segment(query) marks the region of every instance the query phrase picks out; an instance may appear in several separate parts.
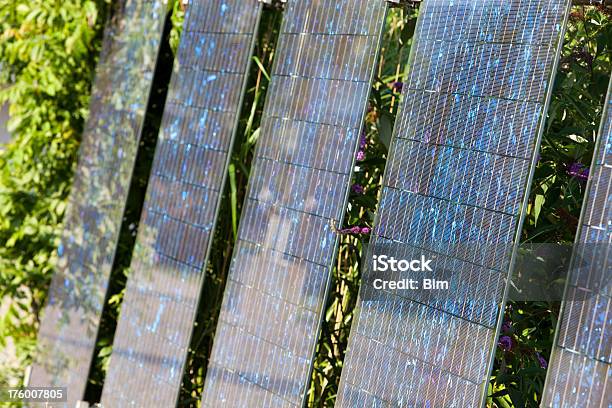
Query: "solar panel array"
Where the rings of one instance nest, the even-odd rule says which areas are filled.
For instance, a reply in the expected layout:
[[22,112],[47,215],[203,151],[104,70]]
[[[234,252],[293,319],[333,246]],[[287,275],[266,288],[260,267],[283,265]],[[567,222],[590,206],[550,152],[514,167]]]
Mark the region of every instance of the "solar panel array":
[[542,407],[612,407],[612,389],[610,384],[612,356],[612,314],[611,289],[612,265],[610,261],[610,245],[612,241],[612,123],[612,82],[611,82],[603,118],[601,130],[592,168],[586,200],[581,219],[575,255],[592,255],[584,270],[576,269],[570,278],[563,305],[555,346],[551,357]]
[[286,6],[273,73],[240,226],[204,388],[203,405],[208,407],[231,406],[301,406],[310,378],[310,370],[337,241],[329,222],[341,220],[348,193],[350,177],[365,112],[387,7],[385,0],[289,0]]
[[30,386],[68,386],[68,405],[74,406],[74,402],[83,396],[116,247],[149,95],[166,16],[166,6],[162,1],[144,0],[126,0],[118,3],[116,12],[106,31],[90,104],[90,116],[85,128],[75,178],[64,221],[64,234],[58,249],[59,261],[52,280],[48,303],[45,308],[38,339],[40,351],[33,368]]
[[338,395],[337,407],[369,406],[474,407],[482,405],[496,340],[496,328],[511,259],[510,251],[521,222],[521,214],[541,129],[569,6],[569,0],[427,0],[422,4],[411,56],[409,78],[404,86],[402,107],[398,119],[382,191],[378,217],[372,243],[395,243],[414,255],[436,255],[436,265],[452,272],[452,281],[461,283],[445,297],[429,297],[421,291],[380,291],[365,283],[361,290]]
[[102,398],[103,405],[113,407],[136,405],[168,407],[175,406],[178,397],[207,260],[237,124],[262,6],[258,0],[195,0],[188,9],[154,163],[135,251]]

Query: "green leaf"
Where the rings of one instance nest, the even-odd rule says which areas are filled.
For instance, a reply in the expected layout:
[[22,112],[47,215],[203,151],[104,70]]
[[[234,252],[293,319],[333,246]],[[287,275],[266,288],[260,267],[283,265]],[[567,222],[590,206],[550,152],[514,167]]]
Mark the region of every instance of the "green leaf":
[[381,143],[386,147],[387,151],[389,150],[393,132],[393,123],[394,121],[393,116],[388,113],[383,111],[380,115],[377,122],[378,133],[378,137]]
[[253,56],[253,60],[259,68],[259,69],[268,81],[272,80],[271,79],[267,71],[263,65],[260,60],[257,56]]
[[231,205],[232,227],[232,231],[235,239],[237,237],[238,219],[238,206],[236,178],[236,171],[235,164],[231,163],[228,169],[230,185],[230,199]]
[[30,10],[29,6],[23,3],[21,3],[17,5],[16,11],[21,14],[27,14]]

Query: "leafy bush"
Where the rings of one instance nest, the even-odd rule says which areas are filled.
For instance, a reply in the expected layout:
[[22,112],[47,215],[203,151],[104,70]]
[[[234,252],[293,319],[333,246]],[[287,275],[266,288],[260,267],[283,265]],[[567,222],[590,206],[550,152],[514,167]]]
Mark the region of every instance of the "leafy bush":
[[13,137],[9,144],[0,148],[0,298],[3,304],[0,326],[0,344],[17,348],[12,353],[16,360],[3,359],[0,363],[0,383],[18,383],[34,345],[39,312],[43,304],[55,257],[54,251],[70,185],[81,133],[86,116],[91,85],[109,0],[75,0],[68,2],[53,0],[0,0],[0,106],[8,102],[10,116],[9,129]]
[[[561,60],[553,90],[551,103],[533,184],[522,237],[523,242],[569,243],[574,240],[585,192],[586,180],[601,119],[603,103],[610,79],[612,50],[612,15],[609,10],[601,7],[574,7],[570,18]],[[506,310],[504,323],[497,351],[490,389],[491,393],[490,404],[501,408],[518,407],[539,407],[560,306],[559,302],[510,302]]]

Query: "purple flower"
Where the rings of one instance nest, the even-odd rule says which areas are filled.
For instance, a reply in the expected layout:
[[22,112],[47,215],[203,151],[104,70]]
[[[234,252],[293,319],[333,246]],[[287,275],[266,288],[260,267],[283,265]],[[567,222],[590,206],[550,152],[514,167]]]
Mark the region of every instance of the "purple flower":
[[536,352],[536,354],[539,364],[541,368],[545,369],[548,367],[548,363],[547,362],[540,354],[541,353]]
[[511,350],[513,346],[513,342],[511,337],[509,336],[501,336],[499,339],[498,345],[505,351],[509,351]]
[[358,194],[363,194],[364,192],[364,187],[359,184],[353,184],[352,189],[352,191]]
[[353,226],[353,227],[342,229],[335,231],[339,234],[367,234],[371,232],[371,229],[368,227]]
[[359,146],[360,150],[364,150],[366,146],[367,142],[367,138],[366,135],[365,130],[361,133],[360,142]]
[[361,151],[358,151],[357,156],[357,161],[363,161],[365,158],[365,154],[363,150],[359,150]]
[[575,162],[570,165],[567,171],[568,174],[580,180],[585,181],[588,179],[589,175],[589,170],[587,167],[580,163]]
[[399,81],[393,83],[393,88],[396,92],[401,93],[403,89],[404,83]]
[[508,320],[505,320],[502,325],[501,329],[503,333],[506,333],[511,331],[512,327],[512,322]]

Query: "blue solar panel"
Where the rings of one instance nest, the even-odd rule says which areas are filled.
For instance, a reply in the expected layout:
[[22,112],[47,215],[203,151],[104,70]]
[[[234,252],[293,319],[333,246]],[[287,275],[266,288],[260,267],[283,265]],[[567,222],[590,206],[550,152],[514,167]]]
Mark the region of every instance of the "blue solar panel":
[[585,205],[582,213],[574,256],[596,255],[590,258],[586,268],[573,270],[564,299],[555,345],[551,356],[542,406],[559,408],[580,407],[612,407],[612,387],[609,382],[612,372],[612,289],[611,285],[612,265],[610,254],[612,239],[612,86],[611,81],[592,168]]
[[511,260],[511,249],[521,225],[521,217],[547,105],[549,91],[559,53],[570,1],[566,0],[425,0],[422,5],[410,61],[410,68],[387,167],[372,244],[393,243],[411,255],[436,255],[436,264],[451,272],[452,281],[460,283],[451,292],[434,297],[417,292],[374,289],[371,281],[363,282],[338,394],[337,406],[477,407],[482,405],[496,339],[496,329]]
[[166,108],[127,286],[102,397],[102,404],[109,407],[136,406],[172,407],[176,405],[205,271],[208,254],[235,134],[262,6],[258,0],[196,0],[191,3],[187,12]]
[[231,406],[300,406],[305,396],[337,240],[330,223],[341,221],[348,193],[350,177],[365,112],[387,7],[384,0],[288,0],[286,7],[275,64],[244,208],[204,388],[203,405],[208,407]]
[[73,406],[75,402],[83,397],[109,278],[112,266],[124,209],[141,132],[166,16],[166,7],[162,1],[144,0],[119,1],[114,16],[107,29],[90,105],[90,117],[87,122],[80,151],[79,160],[64,222],[64,234],[58,250],[59,259],[57,269],[52,280],[48,303],[45,308],[38,338],[39,352],[32,371],[30,386],[68,386],[68,405]]

